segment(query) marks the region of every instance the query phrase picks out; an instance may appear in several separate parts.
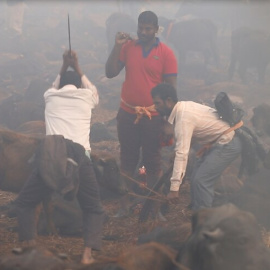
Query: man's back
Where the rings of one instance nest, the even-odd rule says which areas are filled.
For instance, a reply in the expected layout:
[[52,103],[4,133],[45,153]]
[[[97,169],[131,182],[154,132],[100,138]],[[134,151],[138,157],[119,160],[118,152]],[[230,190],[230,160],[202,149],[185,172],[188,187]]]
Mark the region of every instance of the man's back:
[[[87,150],[91,150],[89,139],[90,132],[91,110],[98,104],[99,98],[98,93],[96,88],[81,71],[79,67],[77,58],[75,54],[72,58],[68,58],[68,54],[64,54],[64,62],[60,72],[53,84],[52,88],[48,89],[44,94],[45,104],[46,135],[62,135],[66,138],[80,144]],[[69,66],[73,68],[74,72],[67,71]]]
[[52,88],[47,91],[44,96],[46,105],[45,110],[46,131],[46,135],[61,134],[66,138],[78,143],[84,146],[86,150],[90,150],[89,136],[90,128],[91,110],[93,107],[92,101],[91,103],[92,92],[87,89],[77,89],[74,85],[66,86],[59,90]]

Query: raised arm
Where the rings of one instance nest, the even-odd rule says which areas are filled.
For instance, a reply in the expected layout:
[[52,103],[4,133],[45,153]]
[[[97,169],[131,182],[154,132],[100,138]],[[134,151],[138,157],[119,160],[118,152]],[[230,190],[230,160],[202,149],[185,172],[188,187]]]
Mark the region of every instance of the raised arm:
[[123,68],[123,65],[119,62],[119,58],[122,46],[125,43],[130,39],[130,36],[127,34],[122,32],[118,32],[116,35],[115,40],[115,44],[110,54],[105,67],[106,77],[111,78],[116,77],[120,72]]
[[83,76],[83,72],[82,72],[78,62],[78,58],[76,53],[75,51],[71,51],[71,54],[69,54],[66,56],[68,59],[69,66],[73,69],[74,69],[74,71],[78,73],[80,76],[81,77]]
[[76,72],[80,75],[82,83],[82,88],[84,88],[88,89],[92,91],[92,102],[95,107],[99,102],[99,97],[98,92],[96,87],[83,73],[80,68],[77,55],[75,51],[71,51],[71,56],[69,62],[70,67]]

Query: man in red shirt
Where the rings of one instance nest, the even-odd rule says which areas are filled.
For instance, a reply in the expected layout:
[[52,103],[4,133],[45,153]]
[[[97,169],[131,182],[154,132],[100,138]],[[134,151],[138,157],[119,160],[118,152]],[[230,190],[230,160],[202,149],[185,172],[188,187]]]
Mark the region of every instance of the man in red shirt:
[[106,77],[111,78],[116,77],[124,67],[126,72],[124,81],[122,87],[120,108],[118,112],[117,119],[118,136],[120,144],[120,154],[121,168],[122,172],[130,176],[133,175],[139,160],[140,154],[140,149],[142,149],[142,162],[146,169],[147,175],[147,184],[151,189],[161,174],[161,159],[160,155],[161,145],[160,137],[161,133],[161,128],[164,122],[163,118],[155,111],[151,95],[151,89],[155,86],[162,82],[168,83],[176,87],[177,81],[177,61],[172,50],[156,37],[159,28],[157,15],[151,11],[145,11],[140,14],[138,18],[138,26],[137,31],[138,39],[134,40],[127,33],[119,32],[116,35],[114,47],[106,63]]

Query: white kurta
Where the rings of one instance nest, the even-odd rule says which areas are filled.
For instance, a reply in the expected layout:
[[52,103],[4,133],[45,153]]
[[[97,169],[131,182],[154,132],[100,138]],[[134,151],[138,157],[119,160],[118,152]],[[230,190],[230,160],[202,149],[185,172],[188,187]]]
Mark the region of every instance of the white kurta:
[[91,150],[90,145],[90,132],[91,110],[99,103],[99,96],[96,87],[89,81],[85,75],[82,76],[82,88],[77,88],[73,85],[67,85],[60,89],[59,90],[60,79],[60,75],[58,75],[54,83],[52,88],[48,89],[44,94],[45,104],[46,135],[63,135],[64,137],[82,145],[87,150]]

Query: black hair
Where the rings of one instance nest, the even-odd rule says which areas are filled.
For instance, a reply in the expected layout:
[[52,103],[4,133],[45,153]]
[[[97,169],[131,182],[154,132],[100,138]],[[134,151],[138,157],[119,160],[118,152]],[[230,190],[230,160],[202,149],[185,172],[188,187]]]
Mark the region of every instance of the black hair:
[[156,86],[151,90],[151,94],[153,98],[158,96],[159,97],[163,100],[165,101],[166,100],[169,98],[171,98],[173,102],[178,102],[177,93],[176,89],[171,85],[167,83],[161,83]]
[[71,70],[67,70],[63,75],[62,74],[60,80],[60,84],[59,88],[63,88],[62,87],[69,84],[74,85],[78,88],[80,88],[82,83],[81,84],[81,79],[80,75],[76,72]]
[[138,23],[154,24],[152,25],[157,26],[158,26],[158,18],[156,14],[154,12],[150,11],[145,11],[141,13],[138,18]]

